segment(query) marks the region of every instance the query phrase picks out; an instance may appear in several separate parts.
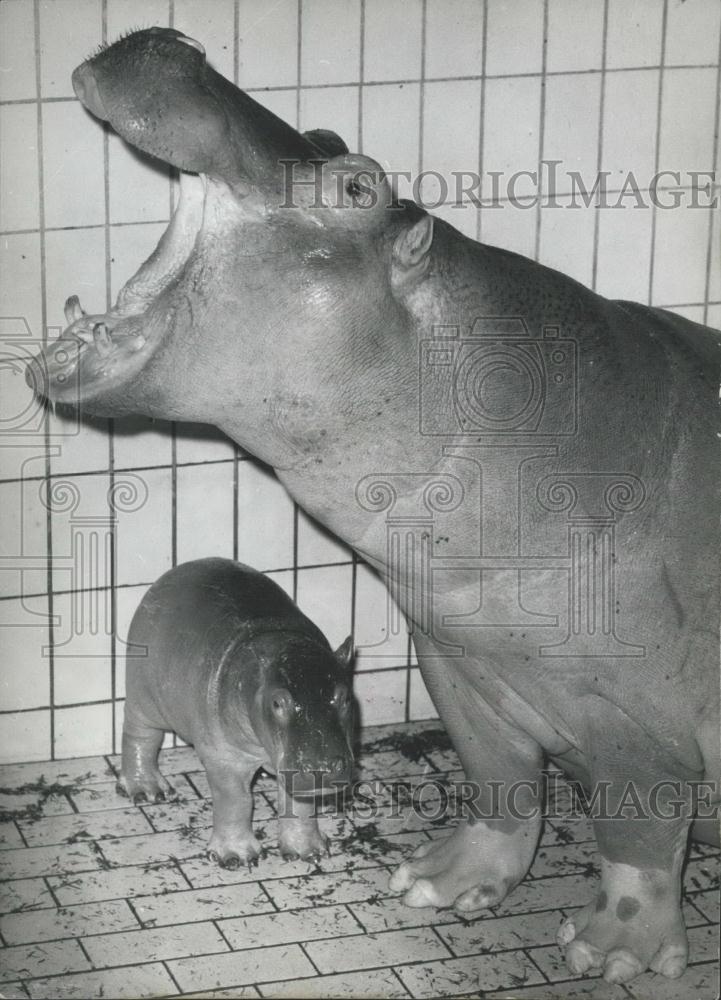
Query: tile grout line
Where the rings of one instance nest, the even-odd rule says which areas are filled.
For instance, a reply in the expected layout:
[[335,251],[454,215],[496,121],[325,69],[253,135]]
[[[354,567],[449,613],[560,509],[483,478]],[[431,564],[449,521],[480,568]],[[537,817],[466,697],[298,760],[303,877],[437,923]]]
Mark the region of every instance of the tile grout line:
[[[482,19],[483,17],[481,48],[481,69],[480,92],[478,160],[478,174],[481,180],[479,187],[479,201],[483,196],[483,167],[485,156],[485,129],[486,107],[486,83],[488,28],[488,0],[482,0]],[[482,207],[477,207],[476,230],[476,238],[480,243],[482,235],[482,226],[483,222]]]
[[[418,171],[419,177],[423,169],[425,136],[425,109],[426,87],[428,10],[427,6],[428,0],[421,0],[420,72],[419,87],[418,132]],[[398,613],[406,624],[407,634],[405,648],[405,684],[403,714],[404,723],[409,723],[410,716],[412,673],[409,665],[410,659],[411,632],[405,617],[399,609]],[[389,592],[386,601],[386,627],[389,634],[391,629],[390,609],[392,598]]]
[[[226,918],[212,917],[207,922],[216,929],[222,940],[227,946],[227,952],[216,952],[216,954],[235,954],[236,951],[219,925],[219,921],[226,919],[234,919],[232,918]],[[180,924],[174,922],[171,926],[175,927],[180,926]],[[187,922],[184,926],[188,926]]]
[[177,990],[179,996],[182,996],[183,991],[178,981],[174,975],[169,965],[170,959],[160,960],[160,964]]
[[[461,958],[465,956],[458,955],[451,944],[442,937],[439,931],[439,927],[434,923],[427,925],[443,947],[449,952],[449,958]],[[455,926],[452,924],[444,925],[442,924],[439,926]],[[494,953],[501,953],[499,949]]]
[[[542,54],[540,81],[539,135],[538,154],[538,177],[540,182],[542,170],[545,136],[546,97],[547,83],[547,54],[549,11],[549,0],[543,0]],[[540,256],[542,219],[540,198],[536,211],[536,224],[534,242],[534,251],[533,260],[538,261]]]
[[[575,208],[580,208],[575,199],[593,193],[593,187],[589,192],[574,182],[570,188],[556,192],[551,196],[541,190],[536,194],[521,195],[517,194],[493,197],[481,207],[490,210],[503,210],[506,206],[510,207],[523,206],[523,211],[534,206],[529,201],[546,198],[553,204],[561,200],[571,200]],[[670,191],[694,193],[699,189],[692,184],[678,184],[660,183],[656,186],[642,186],[635,183],[632,190],[633,196]],[[69,232],[79,233],[103,229],[104,225],[97,223],[75,226],[49,226],[45,228],[45,233],[56,233]],[[133,221],[108,223],[110,229],[168,225],[169,219],[148,221],[140,219]],[[38,234],[38,229],[9,229],[0,231],[0,236],[7,237]],[[454,199],[446,199],[434,202],[428,210],[432,212],[445,207],[456,207],[459,203]],[[627,195],[630,189],[627,184],[621,187],[604,187],[604,195]],[[460,202],[463,207],[476,206],[471,198]],[[711,185],[717,189],[721,188],[721,175]],[[240,461],[251,460],[250,456],[243,454],[241,449]],[[646,210],[652,207],[650,203],[641,207]],[[197,461],[189,463],[187,462],[179,464],[203,464]]]
[[[177,566],[178,550],[178,453],[177,447],[178,441],[178,422],[174,420],[170,423],[171,445],[171,568]],[[172,219],[175,204],[172,171],[169,170],[169,189],[170,215]],[[171,29],[175,24],[175,5],[174,0],[168,0],[168,22]],[[178,746],[177,734],[173,732],[171,738],[173,748]]]
[[357,147],[359,152],[363,152],[363,121],[364,99],[363,86],[364,88],[365,64],[366,4],[366,0],[360,0],[359,37],[359,70],[358,93],[358,106],[357,110],[358,114]]
[[[45,226],[44,157],[42,106],[40,100],[42,84],[41,57],[40,7],[39,0],[34,0],[33,11],[35,62],[37,145],[38,187],[38,207],[39,229],[41,337],[43,344],[47,343],[48,329],[47,318],[47,267]],[[55,713],[53,708],[55,695],[55,672],[54,651],[55,641],[53,575],[53,541],[52,506],[50,502],[46,503],[45,528],[47,555],[46,586],[48,607],[47,612],[48,645],[47,649],[48,671],[49,721],[49,743],[51,759],[55,759]],[[59,452],[50,443],[51,410],[46,403],[44,426],[46,495],[49,501],[49,490],[52,467],[51,457]]]
[[256,884],[265,897],[268,903],[274,908],[271,912],[279,913],[283,912],[279,907],[268,891],[266,887],[260,879]]
[[520,950],[521,952],[536,970],[538,971],[542,978],[542,982],[545,984],[553,985],[544,971],[538,962],[536,962],[532,955],[533,947],[523,946]]
[[[55,473],[49,478],[80,478],[90,476],[102,476],[107,475],[107,468],[96,468],[98,469],[80,470],[73,472],[61,472]],[[134,473],[146,471],[170,471],[173,465],[167,462],[154,465],[120,467],[117,471],[127,473]],[[179,468],[195,468],[227,464],[233,462],[231,458],[199,460],[178,463]],[[7,484],[29,482],[43,482],[46,477],[38,475],[19,478],[0,479],[0,484]]]
[[[716,111],[711,168],[714,172],[719,158],[719,149],[721,121],[721,23],[719,33],[718,62],[716,85]],[[708,314],[710,303],[711,278],[713,257],[714,212],[709,210],[708,239],[704,288],[704,300],[703,324],[708,323]],[[718,237],[721,238],[721,230]]]
[[[604,0],[602,31],[602,43],[598,130],[597,137],[597,157],[596,164],[597,176],[601,172],[603,160],[603,148],[605,116],[607,74],[606,72],[607,66],[608,29],[609,17],[609,0]],[[598,207],[595,212],[591,280],[591,288],[595,291],[597,287],[598,261],[599,257],[600,227],[601,216]]]
[[[316,973],[316,977],[321,977],[323,974],[306,949],[306,944],[311,942],[295,942],[299,947],[302,953],[306,958]],[[338,938],[329,938],[328,940],[342,940]]]
[[[232,540],[232,557],[234,561],[238,561],[240,528],[239,521],[240,467],[240,447],[234,443],[233,448],[232,512],[233,535]],[[240,72],[240,13],[238,0],[234,0],[233,9],[233,82],[238,87]]]
[[[409,667],[406,663],[391,666],[369,669],[358,671],[358,676],[369,676],[375,674],[383,674],[420,669],[415,666]],[[112,704],[111,698],[91,701],[61,703],[55,707],[63,710]],[[46,704],[20,709],[0,709],[0,717],[8,715],[20,715],[49,710],[50,706]],[[169,746],[164,749],[178,749],[183,747],[179,742],[176,746]],[[33,764],[35,761],[16,761],[15,764]],[[410,720],[413,721],[433,721],[436,717],[430,719]],[[54,759],[57,760],[72,760],[72,757]],[[119,699],[118,704],[122,703],[126,699]]]
[[[296,17],[296,80],[295,84],[296,94],[296,129],[300,131],[301,125],[302,65],[303,39],[303,0],[297,0]],[[293,511],[292,534],[292,599],[297,603],[298,583],[298,536],[299,508],[297,502],[293,499],[292,504]]]
[[[87,971],[95,971],[96,968],[88,952],[79,936],[75,935],[63,940],[73,941],[77,944],[90,966],[90,970],[84,970]],[[79,974],[76,972],[67,974]]]
[[[117,744],[117,721],[116,714],[117,692],[117,591],[116,587],[117,559],[117,521],[114,501],[116,476],[115,463],[115,421],[111,418],[107,420],[108,443],[108,491],[107,495],[108,515],[108,537],[106,578],[110,581],[109,589],[106,593],[105,610],[109,610],[110,648],[110,695],[111,709],[110,732],[111,745],[115,751]],[[103,149],[104,261],[106,311],[110,311],[112,304],[111,233],[110,224],[109,127],[103,123]],[[101,0],[101,39],[103,44],[107,44],[107,0]]]
[[[296,82],[295,86],[296,94],[296,128],[300,130],[301,112],[301,91],[302,69],[302,32],[303,10],[303,0],[297,0],[297,10],[296,25],[297,35],[296,58],[297,62],[296,71]],[[283,88],[286,89],[294,89],[292,88]]]
[[[340,82],[324,83],[303,83],[303,90],[331,90],[356,87],[359,83],[358,79],[349,78]],[[363,86],[379,87],[416,84],[421,80],[417,77],[401,78],[397,77],[363,81]],[[425,82],[432,83],[455,82],[479,82],[482,78],[480,74],[464,74],[455,76],[428,76]],[[618,67],[608,67],[606,72],[615,74],[641,72],[651,72],[662,68],[658,63],[649,65],[633,65]],[[259,94],[283,91],[295,91],[296,84],[273,86],[249,86],[241,88],[248,94]],[[716,69],[717,65],[714,61],[704,63],[676,63],[665,66],[666,71],[709,69]],[[549,70],[546,77],[581,76],[599,75],[602,71],[597,68],[582,70]],[[521,72],[519,73],[489,73],[486,79],[501,80],[537,77],[539,72]],[[36,104],[36,98],[0,99],[0,107]],[[76,99],[74,95],[41,98],[40,104],[74,103]]]
[[[660,159],[660,145],[661,139],[665,62],[668,20],[668,0],[663,0],[663,6],[661,36],[661,46],[659,68],[659,79],[657,103],[654,161],[654,174],[658,174]],[[652,206],[649,264],[649,274],[647,294],[648,305],[652,305],[653,297],[656,240],[657,226],[657,215],[656,208]]]

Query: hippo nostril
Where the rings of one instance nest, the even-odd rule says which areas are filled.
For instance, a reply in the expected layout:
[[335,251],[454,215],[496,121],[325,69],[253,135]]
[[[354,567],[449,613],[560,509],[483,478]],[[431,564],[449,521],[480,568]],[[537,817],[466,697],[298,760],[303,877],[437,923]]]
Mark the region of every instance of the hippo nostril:
[[72,85],[76,95],[83,105],[97,118],[104,121],[108,119],[93,71],[85,62],[72,73]]

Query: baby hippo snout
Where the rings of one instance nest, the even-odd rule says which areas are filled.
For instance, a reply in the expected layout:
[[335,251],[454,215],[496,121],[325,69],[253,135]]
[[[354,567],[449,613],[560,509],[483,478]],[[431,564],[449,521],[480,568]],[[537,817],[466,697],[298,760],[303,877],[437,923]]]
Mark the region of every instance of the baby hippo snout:
[[287,790],[293,797],[300,798],[325,796],[342,790],[351,781],[352,763],[350,755],[340,755],[326,762],[320,762],[314,767],[285,768],[280,771]]
[[352,755],[350,747],[352,712],[352,697],[348,685],[342,681],[330,685],[319,676],[316,684],[294,694],[285,686],[273,687],[267,694],[268,713],[276,730],[278,751],[276,769],[289,795],[298,798],[321,797],[338,791],[350,782],[352,771]]

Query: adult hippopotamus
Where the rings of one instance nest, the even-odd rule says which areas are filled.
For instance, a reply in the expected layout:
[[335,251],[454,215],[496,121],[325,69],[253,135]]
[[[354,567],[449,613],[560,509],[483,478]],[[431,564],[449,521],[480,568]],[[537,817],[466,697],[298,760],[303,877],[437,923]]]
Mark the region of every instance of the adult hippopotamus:
[[337,791],[351,779],[352,706],[349,675],[352,650],[350,638],[334,653],[322,633],[273,580],[247,566],[220,557],[190,561],[168,571],[151,586],[136,611],[129,630],[121,773],[117,790],[135,800],[163,800],[173,790],[158,768],[158,753],[166,731],[172,731],[194,745],[208,776],[213,802],[213,830],[208,849],[223,868],[256,861],[261,849],[251,829],[253,802],[250,784],[261,765],[278,774],[282,798],[279,803],[280,849],[284,857],[314,858],[327,848],[314,813],[315,799],[325,791]]
[[679,905],[681,868],[700,781],[715,782],[719,772],[718,675],[718,374],[721,334],[661,310],[603,298],[565,276],[515,254],[476,243],[410,201],[396,200],[377,162],[348,152],[338,137],[321,131],[301,135],[212,70],[199,43],[175,30],[154,28],[133,33],[83,63],[73,76],[82,103],[128,142],[181,170],[181,196],[168,230],[106,315],[85,316],[74,298],[67,303],[69,327],[28,375],[53,402],[72,402],[78,390],[85,411],[117,417],[131,413],[211,423],[270,466],[298,503],[350,545],[382,575],[408,620],[425,681],[477,794],[465,822],[402,865],[392,880],[410,906],[453,906],[466,914],[497,903],[524,877],[533,857],[541,823],[539,777],[546,756],[588,787],[597,807],[594,822],[603,867],[596,900],[562,926],[560,937],[572,973],[601,968],[607,981],[625,982],[649,967],[672,978],[685,970],[687,941]]

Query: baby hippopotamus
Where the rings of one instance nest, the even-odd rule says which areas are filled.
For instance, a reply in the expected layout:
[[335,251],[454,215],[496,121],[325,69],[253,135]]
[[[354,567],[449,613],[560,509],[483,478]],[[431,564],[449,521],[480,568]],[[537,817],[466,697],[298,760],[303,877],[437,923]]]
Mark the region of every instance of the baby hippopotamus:
[[322,632],[304,615],[278,585],[259,571],[224,558],[204,558],[172,568],[152,585],[134,615],[129,632],[121,774],[117,789],[135,801],[163,799],[174,791],[158,769],[158,754],[165,731],[173,731],[194,746],[207,772],[213,803],[213,830],[208,849],[221,866],[232,868],[257,861],[261,847],[252,832],[252,779],[261,765],[279,775],[279,843],[283,857],[312,859],[328,847],[315,818],[316,797],[349,783],[352,765],[351,637],[334,653]]

